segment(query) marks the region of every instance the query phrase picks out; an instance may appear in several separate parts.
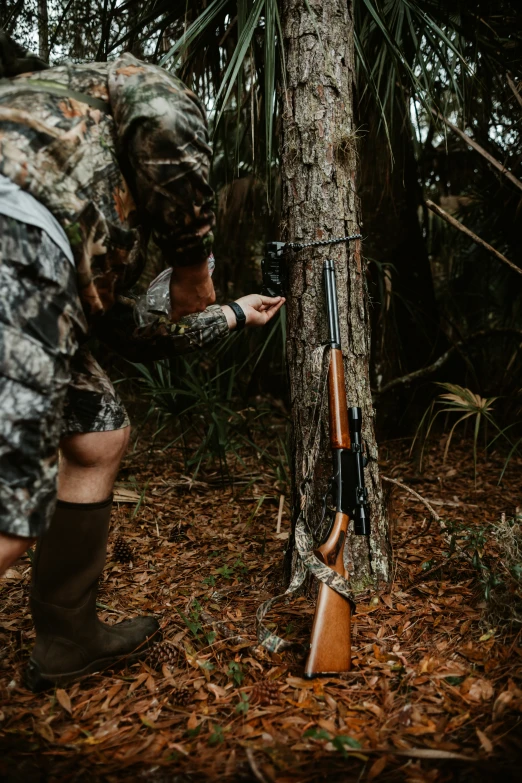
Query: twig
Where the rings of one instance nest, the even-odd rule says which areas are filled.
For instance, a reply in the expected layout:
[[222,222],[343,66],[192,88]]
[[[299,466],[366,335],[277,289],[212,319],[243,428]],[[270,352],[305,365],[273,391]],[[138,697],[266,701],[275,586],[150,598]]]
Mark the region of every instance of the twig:
[[203,621],[217,630],[225,639],[239,643],[246,643],[250,644],[250,641],[236,632],[229,629],[225,622],[222,621],[215,618],[204,610],[200,612],[200,616]]
[[434,110],[432,110],[435,116],[436,116],[441,120],[456,134],[466,142],[470,146],[478,152],[492,165],[498,170],[518,188],[522,190],[522,182],[513,175],[511,171],[504,166],[467,134]]
[[496,334],[514,334],[522,338],[522,330],[510,328],[492,328],[494,329],[481,330],[456,343],[437,359],[432,364],[391,380],[379,389],[373,390],[373,394],[380,395],[399,385],[408,385],[433,373],[440,369],[453,354],[461,349],[465,345],[476,340]]
[[417,577],[410,584],[417,583],[419,576],[423,578],[432,572],[437,570],[446,564],[452,558],[452,546],[454,552],[469,562],[473,562],[471,556],[458,544],[452,538],[445,523],[427,500],[414,490],[398,480],[387,477],[381,475],[381,480],[392,483],[398,486],[416,497],[428,510],[434,519],[439,525],[442,535],[446,542],[450,547],[450,554],[447,559],[446,563],[443,563],[432,568]]
[[283,509],[285,497],[283,494],[280,496],[279,505],[278,516],[277,521],[276,532],[277,536],[279,533],[280,535],[283,510]]
[[512,91],[520,106],[522,107],[522,97],[519,92],[517,88],[517,87],[509,74],[507,74],[507,80],[510,87]]
[[517,266],[498,251],[461,223],[450,215],[438,205],[428,199],[425,203],[427,207],[453,227],[465,234],[477,244],[483,247],[501,261],[506,264],[514,271],[522,276],[522,269]]
[[417,380],[428,376],[440,369],[457,349],[455,345],[450,348],[430,365],[402,376],[393,379],[377,390],[373,393],[380,395],[399,385],[408,385]]
[[255,778],[262,783],[269,783],[268,779],[265,777],[257,765],[255,760],[254,753],[252,747],[248,746],[246,749],[246,754],[250,767]]
[[435,521],[438,523],[442,530],[446,530],[446,526],[441,518],[433,508],[430,503],[417,492],[401,482],[395,479],[380,475],[382,480],[396,485],[413,495],[421,502],[423,503],[430,513]]

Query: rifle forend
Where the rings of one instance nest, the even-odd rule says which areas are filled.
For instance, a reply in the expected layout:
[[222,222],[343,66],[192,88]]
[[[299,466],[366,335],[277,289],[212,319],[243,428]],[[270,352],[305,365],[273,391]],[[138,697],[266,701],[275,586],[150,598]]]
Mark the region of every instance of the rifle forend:
[[[344,548],[350,518],[354,518],[354,533],[361,535],[370,535],[370,525],[363,469],[367,462],[362,449],[361,430],[361,409],[356,407],[347,408],[343,358],[341,349],[334,261],[327,260],[324,264],[324,277],[329,331],[330,359],[328,374],[330,441],[333,459],[333,473],[332,490],[336,511],[332,528],[325,542],[315,550],[316,556],[333,570],[347,578],[344,562]],[[349,601],[321,581],[312,630],[309,655],[305,667],[305,677],[309,678],[348,671],[351,667],[351,610]]]

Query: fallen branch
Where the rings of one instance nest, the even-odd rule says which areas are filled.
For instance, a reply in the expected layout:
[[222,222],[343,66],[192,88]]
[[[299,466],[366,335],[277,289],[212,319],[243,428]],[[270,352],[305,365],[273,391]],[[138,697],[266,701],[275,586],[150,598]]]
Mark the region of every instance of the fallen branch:
[[246,749],[246,755],[252,772],[255,778],[261,783],[269,783],[268,779],[264,775],[259,768],[256,763],[253,750],[251,746],[247,746]]
[[472,558],[452,537],[448,531],[448,527],[426,499],[410,487],[403,483],[395,479],[387,477],[381,475],[381,480],[387,482],[392,483],[411,494],[427,508],[432,517],[438,524],[443,537],[450,549],[450,554],[445,562],[438,564],[431,569],[417,576],[409,586],[421,581],[428,575],[446,565],[452,556],[452,552],[466,560],[472,563]]
[[507,328],[497,328],[479,331],[456,343],[443,354],[435,360],[432,364],[391,380],[379,389],[372,391],[376,395],[380,395],[399,385],[407,385],[432,374],[442,367],[455,352],[459,351],[465,345],[478,339],[496,334],[513,334],[522,338],[522,330],[513,328],[505,327]]
[[506,264],[514,271],[522,276],[522,269],[517,266],[502,254],[457,220],[450,215],[438,205],[428,199],[425,203],[427,207],[453,227],[456,228],[470,238],[477,244],[483,247],[501,261]]
[[440,369],[457,349],[454,345],[430,365],[402,376],[393,379],[374,392],[379,395],[380,395],[399,385],[408,385],[417,380],[428,376]]
[[522,191],[522,182],[512,174],[513,173],[497,160],[474,140],[463,131],[434,110],[432,110],[435,116],[441,120],[457,135],[461,138],[487,160],[492,165],[498,170],[518,188]]
[[384,476],[381,475],[381,479],[386,482],[393,483],[414,496],[422,503],[423,503],[430,513],[432,517],[439,525],[443,531],[446,530],[446,525],[428,501],[417,492],[401,482],[395,479]]

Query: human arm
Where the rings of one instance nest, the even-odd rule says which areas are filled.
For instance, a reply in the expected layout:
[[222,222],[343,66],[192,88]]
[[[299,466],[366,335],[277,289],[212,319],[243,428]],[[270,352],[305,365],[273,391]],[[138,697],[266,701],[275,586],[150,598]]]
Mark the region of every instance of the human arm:
[[133,192],[137,207],[155,242],[162,252],[167,264],[175,268],[196,266],[205,262],[210,254],[213,239],[212,230],[215,220],[212,208],[213,191],[208,182],[211,156],[205,110],[197,96],[172,74],[158,67],[139,61],[128,52],[109,65],[108,80],[111,106],[116,126],[117,150],[122,168]]
[[[161,316],[144,326],[136,326],[136,302],[135,298],[119,296],[114,308],[96,321],[93,327],[95,336],[129,361],[147,363],[182,354],[208,348],[229,336],[230,332],[236,328],[236,318],[229,306],[212,305],[201,312],[185,316],[176,324],[165,316]],[[236,300],[245,313],[247,326],[261,326],[271,320],[285,302],[281,297],[272,298],[253,294]]]
[[[262,326],[269,322],[280,309],[286,301],[284,297],[269,297],[257,294],[252,294],[239,298],[236,302],[241,308],[245,314],[247,326]],[[230,330],[234,330],[237,325],[236,317],[231,307],[223,304],[222,309],[225,315]]]
[[170,279],[170,300],[172,304],[171,313],[171,320],[176,323],[183,317],[195,313],[202,312],[210,305],[214,303],[216,298],[212,279],[207,260],[202,263],[185,267],[173,267]]

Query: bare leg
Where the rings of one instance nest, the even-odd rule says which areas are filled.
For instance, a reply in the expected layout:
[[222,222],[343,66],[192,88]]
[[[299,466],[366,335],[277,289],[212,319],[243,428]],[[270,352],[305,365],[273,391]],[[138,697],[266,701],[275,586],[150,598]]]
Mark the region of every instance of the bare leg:
[[130,432],[130,426],[123,429],[105,432],[83,433],[70,435],[62,439],[60,443],[61,456],[58,485],[58,496],[60,500],[73,503],[94,503],[106,500],[111,494],[121,460],[127,448]]
[[29,547],[33,544],[36,539],[23,537],[2,533],[0,533],[0,576],[4,574],[7,570],[18,558],[22,556]]
[[[73,434],[62,439],[60,444],[61,454],[58,483],[58,497],[62,500],[74,503],[94,503],[104,501],[111,495],[115,478],[122,458],[126,450],[131,429],[127,427],[116,431]],[[34,543],[35,539],[0,533],[0,576]]]

